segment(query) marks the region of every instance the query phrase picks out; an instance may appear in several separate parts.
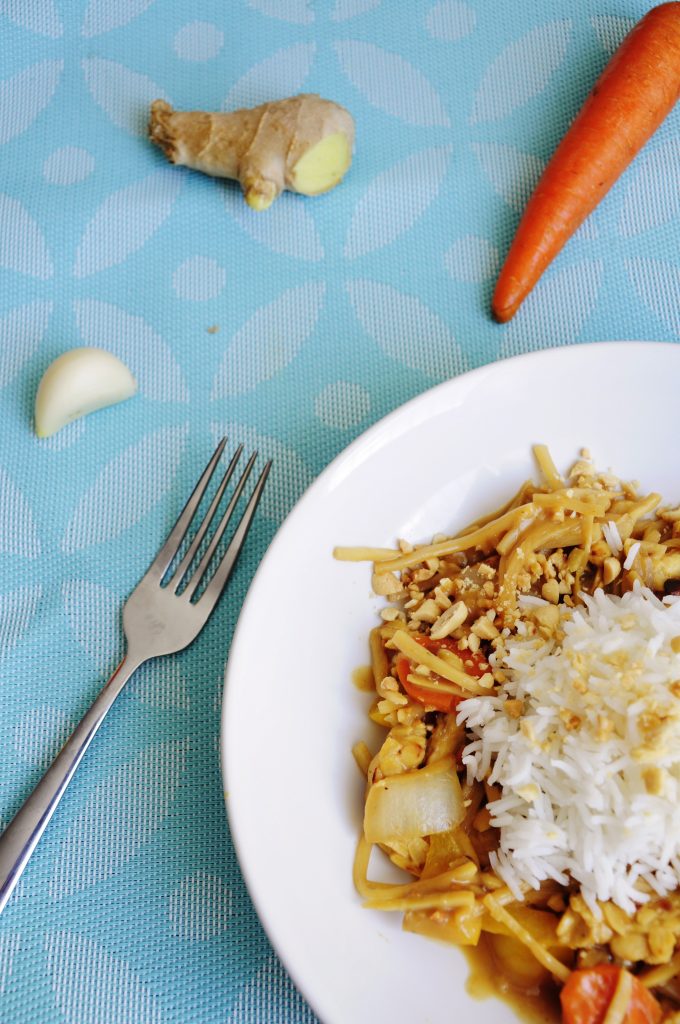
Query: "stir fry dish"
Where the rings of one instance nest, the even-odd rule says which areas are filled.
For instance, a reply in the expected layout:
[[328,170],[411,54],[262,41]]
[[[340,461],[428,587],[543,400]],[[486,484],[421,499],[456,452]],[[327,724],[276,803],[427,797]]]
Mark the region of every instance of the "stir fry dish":
[[[401,539],[395,549],[337,548],[336,558],[373,561],[373,590],[385,598],[380,621],[370,633],[372,704],[369,717],[385,731],[377,752],[358,741],[353,754],[366,780],[364,820],[354,867],[355,886],[369,909],[401,913],[405,929],[473,950],[491,964],[497,990],[530,1008],[539,1005],[567,1024],[680,1024],[680,510],[596,467],[586,450],[563,478],[546,447],[534,448],[541,482],[527,481],[504,507],[453,536],[439,536],[420,546]],[[407,874],[404,883],[369,880],[369,860],[375,846]]]

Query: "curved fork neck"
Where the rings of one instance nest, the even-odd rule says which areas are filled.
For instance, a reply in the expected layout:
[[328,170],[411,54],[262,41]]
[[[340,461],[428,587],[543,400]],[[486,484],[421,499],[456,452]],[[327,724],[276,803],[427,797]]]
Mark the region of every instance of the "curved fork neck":
[[119,664],[108,679],[101,692],[100,697],[104,694],[110,691],[111,695],[111,702],[113,702],[129,679],[142,664],[150,658],[139,658],[129,651],[127,651]]

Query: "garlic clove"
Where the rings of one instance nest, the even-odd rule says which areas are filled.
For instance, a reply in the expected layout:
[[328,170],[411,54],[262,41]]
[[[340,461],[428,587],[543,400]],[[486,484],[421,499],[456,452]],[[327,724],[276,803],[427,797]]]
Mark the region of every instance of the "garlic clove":
[[41,380],[36,394],[34,415],[36,436],[43,438],[49,437],[74,420],[92,412],[122,401],[132,396],[137,391],[137,382],[127,366],[110,352],[95,347],[80,347],[67,351],[55,359],[46,370]]

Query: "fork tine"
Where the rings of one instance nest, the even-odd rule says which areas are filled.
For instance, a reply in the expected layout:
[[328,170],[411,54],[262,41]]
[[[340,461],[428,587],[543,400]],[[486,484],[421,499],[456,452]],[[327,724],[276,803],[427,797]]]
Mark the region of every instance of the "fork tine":
[[227,438],[223,436],[176,522],[163,545],[149,568],[148,572],[161,579],[175,556],[185,536],[226,445]]
[[[234,489],[226,509],[208,546],[192,576],[187,588],[187,595],[191,600],[205,574],[227,526],[246,483],[258,454],[256,450],[251,456],[241,476]],[[191,586],[191,594],[188,593]]]
[[214,575],[198,603],[208,603],[208,614],[223,591],[242,548],[251,525],[272,465],[271,459],[265,465],[259,477],[234,534],[223,557],[219,563]]
[[168,584],[176,591],[193,560],[208,530],[243,451],[243,444],[241,444],[231,459],[213,499],[187,551]]

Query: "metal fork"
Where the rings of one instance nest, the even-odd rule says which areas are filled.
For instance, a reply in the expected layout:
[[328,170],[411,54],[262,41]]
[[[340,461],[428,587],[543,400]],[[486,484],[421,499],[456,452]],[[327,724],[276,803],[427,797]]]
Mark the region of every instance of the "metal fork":
[[[106,715],[131,675],[147,660],[182,650],[196,638],[208,619],[228,580],[251,524],[272,463],[267,462],[258,479],[223,557],[212,566],[216,550],[228,526],[256,459],[257,452],[251,456],[229,499],[227,507],[195,569],[190,573],[191,567],[208,532],[243,450],[242,444],[232,458],[207,511],[181,561],[167,583],[163,580],[187,534],[226,444],[223,437],[177,521],[150,567],[126,602],[123,611],[123,625],[128,647],[124,658],[33,791],[0,836],[0,913],[4,907],[85,753]],[[197,599],[196,594],[204,584],[205,588]]]

